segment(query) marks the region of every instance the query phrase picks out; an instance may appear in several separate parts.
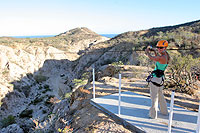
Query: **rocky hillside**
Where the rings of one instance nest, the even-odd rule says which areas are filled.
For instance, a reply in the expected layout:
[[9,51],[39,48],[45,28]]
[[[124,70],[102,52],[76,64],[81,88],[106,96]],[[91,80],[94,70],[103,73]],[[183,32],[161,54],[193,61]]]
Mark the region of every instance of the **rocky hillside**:
[[169,43],[169,48],[180,49],[190,49],[181,51],[177,50],[178,51],[168,51],[172,55],[178,55],[191,54],[195,58],[200,57],[200,32],[196,32],[200,30],[200,20],[197,21],[188,23],[174,26],[159,28],[153,28],[145,31],[127,32],[119,35],[105,42],[99,43],[90,47],[84,51],[86,53],[77,60],[75,62],[75,67],[73,67],[73,72],[81,74],[85,68],[89,68],[92,64],[97,69],[104,65],[113,63],[114,62],[122,61],[125,64],[142,65],[147,66],[149,62],[142,51],[149,45],[155,46],[157,41],[161,39],[166,39]]
[[[29,39],[7,38],[0,38],[0,46],[1,50],[0,55],[0,62],[1,74],[3,78],[1,81],[3,83],[8,83],[20,79],[28,74],[35,74],[41,67],[42,69],[45,61],[47,65],[47,69],[45,66],[45,70],[48,74],[54,67],[54,65],[66,67],[70,70],[71,60],[76,59],[78,56],[77,52],[84,49],[90,45],[94,43],[100,42],[109,39],[96,34],[93,32],[86,28],[79,28],[68,31],[64,34],[61,34],[56,37],[36,39]],[[54,46],[51,42],[58,40],[62,41],[63,38],[65,41],[65,45],[59,43]],[[56,62],[56,60],[64,60],[65,65],[61,63],[59,64],[49,64],[49,62]],[[56,47],[58,45],[61,47],[70,47],[71,49],[67,49],[63,50]],[[3,90],[7,93],[6,89]],[[4,95],[0,96],[4,98]],[[75,51],[72,53],[70,52]]]
[[[79,50],[83,50],[90,45],[106,40],[108,40],[108,38],[100,36],[86,28],[78,28],[73,30],[68,31],[67,34],[62,34],[55,37],[47,38],[30,39],[28,38],[23,39],[15,38],[7,38],[9,37],[0,38],[0,50],[1,48],[0,57],[0,68],[1,74],[0,89],[1,87],[0,96],[0,101],[1,108],[0,112],[1,120],[10,116],[14,116],[16,121],[18,125],[22,126],[25,131],[31,127],[27,126],[32,123],[33,124],[32,120],[28,119],[27,121],[27,125],[24,126],[22,120],[27,119],[28,116],[35,119],[39,118],[39,121],[44,121],[49,113],[52,112],[51,107],[46,105],[52,105],[49,101],[52,97],[58,100],[62,98],[66,92],[71,92],[71,88],[65,83],[66,81],[62,78],[70,77],[71,82],[73,77],[72,68],[73,60],[79,57],[78,52]],[[7,126],[8,123],[1,123],[0,126],[1,128]],[[27,117],[26,111],[30,113]],[[39,104],[45,101],[44,105]],[[70,47],[70,49],[66,48]]]
[[[185,51],[174,51],[170,52],[170,55],[178,55],[191,54],[194,58],[200,58],[200,51],[194,48],[200,48],[200,35],[199,31],[200,25],[200,21],[197,21],[189,23],[175,26],[155,28],[143,31],[127,32],[110,39],[101,36],[93,32],[86,28],[77,28],[58,35],[58,36],[47,38],[32,39],[28,38],[24,39],[10,38],[0,38],[0,68],[1,74],[0,89],[1,87],[0,96],[1,100],[0,117],[0,128],[4,128],[0,132],[4,132],[12,129],[21,132],[56,132],[72,123],[75,128],[73,117],[82,108],[86,108],[83,106],[78,106],[81,99],[85,99],[85,96],[80,93],[80,86],[83,90],[86,94],[88,89],[84,90],[90,85],[92,77],[92,67],[95,67],[96,76],[96,80],[100,80],[105,76],[113,76],[120,70],[119,65],[126,64],[130,64],[138,66],[146,66],[146,68],[151,69],[152,62],[149,62],[142,51],[148,45],[154,46],[159,39],[165,39],[169,41],[169,48],[188,48],[191,50]],[[197,61],[195,66],[199,66]]]

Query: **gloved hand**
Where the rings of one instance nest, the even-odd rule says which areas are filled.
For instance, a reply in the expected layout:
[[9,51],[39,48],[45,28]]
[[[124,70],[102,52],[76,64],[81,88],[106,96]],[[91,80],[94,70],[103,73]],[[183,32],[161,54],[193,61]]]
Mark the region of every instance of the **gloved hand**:
[[146,48],[151,50],[152,48],[152,46],[149,46]]

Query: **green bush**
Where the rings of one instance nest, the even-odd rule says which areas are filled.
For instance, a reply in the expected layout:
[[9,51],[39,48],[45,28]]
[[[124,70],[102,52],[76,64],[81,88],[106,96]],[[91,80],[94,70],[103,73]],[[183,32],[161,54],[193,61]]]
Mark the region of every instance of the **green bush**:
[[112,65],[116,67],[118,67],[120,65],[124,65],[122,61],[117,61],[119,62],[113,62]]
[[4,103],[0,101],[0,108],[1,106],[1,105]]
[[83,85],[87,83],[87,81],[83,79],[74,79],[73,82],[76,86],[81,85]]
[[38,75],[34,76],[34,79],[39,83],[43,82],[47,80],[47,77],[42,75]]
[[26,117],[31,118],[32,116],[33,110],[32,109],[30,110],[24,109],[26,110],[22,111],[21,115],[20,113],[20,118],[25,118]]
[[5,118],[1,121],[2,125],[3,128],[15,123],[17,123],[15,121],[15,117],[11,115],[10,115],[6,118]]
[[48,87],[50,86],[46,84],[45,83],[44,88],[46,90],[42,91],[42,93],[46,93],[48,91],[53,91]]
[[65,98],[66,99],[71,98],[72,92],[68,92],[70,93],[65,93],[64,99]]
[[58,132],[61,133],[72,133],[73,132],[73,128],[71,128],[70,124],[69,126],[65,126],[65,128],[64,129],[58,128]]
[[193,77],[194,73],[193,68],[197,67],[197,64],[200,63],[200,58],[196,58],[196,59],[191,56],[193,55],[187,55],[183,56],[179,55],[174,55],[173,57],[172,55],[172,60],[169,66],[170,70],[169,72],[171,73],[171,77],[170,77],[172,81],[180,90],[182,89],[186,89],[187,87],[192,85],[195,80],[195,77]]
[[112,64],[115,68],[115,73],[121,72],[120,71],[121,69],[120,65],[124,65],[122,61],[117,61],[119,62],[113,62]]
[[2,73],[4,76],[8,74],[10,72],[6,69],[4,69]]
[[37,99],[36,97],[32,103],[35,105],[38,104],[38,103],[43,101],[44,97],[40,97],[40,99],[38,96]]

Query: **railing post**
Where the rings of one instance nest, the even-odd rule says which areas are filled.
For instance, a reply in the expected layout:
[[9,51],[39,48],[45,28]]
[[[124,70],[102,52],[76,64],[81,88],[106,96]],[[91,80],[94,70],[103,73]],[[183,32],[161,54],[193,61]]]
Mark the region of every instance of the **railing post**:
[[121,74],[119,74],[119,99],[118,112],[119,116],[121,113]]
[[95,100],[95,71],[93,66],[93,100]]
[[199,103],[199,108],[197,121],[197,126],[196,133],[200,133],[200,100]]
[[172,120],[173,116],[173,110],[174,100],[174,96],[175,92],[173,91],[172,90],[171,96],[170,109],[169,119],[168,126],[168,133],[171,133]]

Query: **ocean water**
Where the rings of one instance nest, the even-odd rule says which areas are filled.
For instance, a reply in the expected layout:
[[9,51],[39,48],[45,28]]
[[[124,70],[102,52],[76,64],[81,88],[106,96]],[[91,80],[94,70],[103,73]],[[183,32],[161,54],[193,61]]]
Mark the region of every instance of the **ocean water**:
[[[53,37],[57,35],[38,35],[36,36],[12,36],[10,37],[21,38],[40,38],[49,37]],[[116,36],[117,35],[119,34],[99,34],[102,36],[109,37],[107,38],[112,38]]]
[[99,34],[102,36],[109,37],[107,38],[112,38],[118,35],[119,34]]
[[12,36],[10,37],[19,38],[40,38],[49,37],[53,37],[57,35],[38,35],[36,36]]

